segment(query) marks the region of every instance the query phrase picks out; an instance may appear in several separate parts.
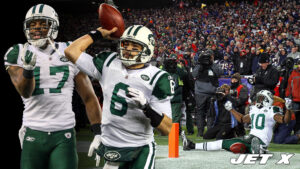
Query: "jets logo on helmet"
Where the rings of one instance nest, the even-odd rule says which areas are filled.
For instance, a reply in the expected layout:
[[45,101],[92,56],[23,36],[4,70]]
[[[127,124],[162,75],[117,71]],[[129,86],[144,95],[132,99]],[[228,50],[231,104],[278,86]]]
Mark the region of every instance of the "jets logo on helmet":
[[[30,8],[26,15],[24,23],[24,32],[27,39],[29,43],[35,46],[40,47],[44,45],[45,45],[46,41],[51,39],[53,40],[57,38],[58,32],[59,23],[58,16],[54,9],[48,5],[44,4],[39,4]],[[30,34],[30,23],[35,20],[45,20],[46,23],[49,29],[47,35],[43,37],[42,35],[39,39],[33,39],[31,35]]]
[[262,90],[256,94],[256,106],[259,108],[261,108],[265,106],[267,107],[268,106],[272,106],[273,104],[273,95],[270,91],[266,90]]
[[[120,39],[120,54],[119,58],[125,66],[129,66],[137,64],[144,64],[150,62],[154,52],[154,49],[155,41],[153,33],[146,27],[141,25],[134,25],[129,27],[124,31],[124,32]],[[124,50],[123,45],[124,41],[129,41],[142,45],[143,48],[142,51],[132,58],[127,58],[123,56],[123,54],[122,50]]]

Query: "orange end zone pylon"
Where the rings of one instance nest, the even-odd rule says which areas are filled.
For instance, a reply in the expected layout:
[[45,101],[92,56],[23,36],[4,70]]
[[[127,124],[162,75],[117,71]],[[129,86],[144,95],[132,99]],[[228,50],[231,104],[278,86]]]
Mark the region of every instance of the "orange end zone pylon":
[[169,158],[178,158],[179,156],[179,123],[173,123],[172,126],[171,132],[169,134]]

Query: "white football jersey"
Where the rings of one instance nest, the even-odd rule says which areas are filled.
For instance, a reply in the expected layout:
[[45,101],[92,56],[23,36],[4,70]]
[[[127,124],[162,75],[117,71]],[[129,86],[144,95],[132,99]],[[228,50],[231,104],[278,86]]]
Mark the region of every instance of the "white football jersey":
[[[148,144],[154,140],[153,135],[153,129],[150,123],[150,119],[145,116],[143,112],[131,98],[126,96],[128,86],[137,89],[143,92],[150,106],[157,112],[166,114],[167,116],[171,118],[171,105],[170,100],[173,94],[173,83],[170,75],[166,72],[150,65],[142,69],[130,70],[126,69],[118,58],[118,53],[104,52],[93,58],[85,54],[80,56],[76,63],[81,70],[99,80],[103,91],[104,103],[103,101],[102,124],[102,143],[107,146],[120,147],[136,147]],[[78,60],[86,60],[83,62]]]
[[[48,132],[63,130],[73,128],[75,125],[75,116],[72,110],[72,98],[74,86],[74,77],[78,74],[79,70],[76,66],[64,58],[63,60],[53,49],[50,45],[44,50],[42,50],[31,45],[29,45],[28,49],[37,55],[36,62],[36,66],[34,70],[35,84],[35,88],[30,98],[22,98],[24,104],[23,121],[23,125],[32,129]],[[5,66],[17,66],[22,67],[23,64],[20,56],[23,46],[21,43],[10,48],[5,55]],[[63,55],[65,49],[69,43],[64,43],[60,42],[54,44]]]
[[252,106],[251,105],[249,114],[251,119],[251,129],[249,134],[253,135],[259,138],[268,146],[272,139],[273,133],[273,128],[276,123],[276,122],[274,119],[274,115],[278,113],[282,113],[282,110],[278,107],[274,106],[264,107],[260,109],[255,106]]

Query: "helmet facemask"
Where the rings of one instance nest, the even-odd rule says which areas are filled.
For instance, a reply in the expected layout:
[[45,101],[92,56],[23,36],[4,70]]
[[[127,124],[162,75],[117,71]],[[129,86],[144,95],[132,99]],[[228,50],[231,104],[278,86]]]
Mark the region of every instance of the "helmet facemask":
[[[126,29],[120,39],[119,52],[120,53],[119,58],[126,67],[128,67],[134,65],[144,64],[148,64],[153,56],[154,50],[155,41],[153,33],[146,27],[141,25],[132,25]],[[133,52],[138,53],[134,56],[129,58],[124,56],[124,43],[127,43],[125,42],[130,42],[132,43],[141,45],[142,47],[141,52],[131,51],[130,52]],[[129,51],[125,51],[128,52],[129,52]]]
[[[54,39],[57,37],[58,29],[58,25],[56,21],[50,18],[49,18],[42,16],[36,16],[26,19],[24,22],[24,32],[29,43],[37,47],[41,47],[45,45],[47,41],[47,40]],[[45,27],[40,27],[41,37],[37,39],[34,39],[33,37],[34,32],[38,32],[36,31],[31,31],[31,29],[37,29],[35,28],[30,28],[30,24],[34,21],[36,21],[37,20],[41,20],[45,21],[46,25],[46,26],[48,30],[47,34],[44,34],[42,30],[43,29],[45,29]]]
[[265,106],[271,106],[273,103],[273,98],[272,94],[268,91],[262,91],[258,93],[257,92],[256,99],[256,105],[259,109]]
[[[144,44],[140,42],[133,39],[125,39],[120,41],[120,47],[119,51],[120,55],[119,58],[121,61],[126,67],[139,64],[144,64],[149,61],[145,61],[145,56],[149,56],[145,53],[147,53],[147,46]],[[126,43],[126,41],[138,44],[142,46],[142,50],[141,51],[137,50],[128,50],[124,48],[124,43]],[[130,56],[132,52],[137,52],[137,54],[131,58],[128,58],[124,56],[124,51],[126,51],[130,53]]]
[[[57,35],[58,35],[59,21],[58,16],[54,9],[50,6],[45,4],[37,4],[29,9],[25,17],[25,20],[23,24],[23,30],[27,39],[29,43],[37,47],[41,47],[45,45],[48,41],[56,39]],[[34,28],[30,28],[30,23],[38,21],[36,20],[44,21],[42,22],[46,24],[45,25],[41,24],[40,28]],[[39,38],[33,38],[32,34],[33,32],[37,32],[39,31],[37,29],[41,29],[40,30],[42,34]],[[44,30],[46,26],[48,30],[48,32],[47,33],[43,32],[43,28]],[[37,30],[37,31],[32,30],[32,29],[36,29]]]

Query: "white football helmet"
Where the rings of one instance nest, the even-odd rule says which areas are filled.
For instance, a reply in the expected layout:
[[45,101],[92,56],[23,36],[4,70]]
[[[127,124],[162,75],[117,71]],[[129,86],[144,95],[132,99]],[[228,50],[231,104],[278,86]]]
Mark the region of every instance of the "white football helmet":
[[271,106],[273,105],[273,95],[270,91],[266,90],[263,90],[259,91],[256,95],[256,106],[259,108]]
[[[57,38],[58,32],[59,22],[58,15],[53,8],[48,5],[44,4],[38,4],[30,8],[26,15],[24,23],[24,32],[27,39],[29,43],[37,47],[40,47],[44,45],[47,41],[48,40],[53,40]],[[31,22],[31,21],[39,19],[46,20],[46,23],[49,24],[49,30],[47,35],[45,36],[47,37],[42,37],[39,39],[32,39],[30,35],[30,31],[29,26]]]
[[[146,27],[141,25],[135,25],[128,27],[120,38],[120,46],[119,44],[120,50],[120,54],[119,58],[125,66],[129,66],[139,64],[144,64],[150,62],[154,52],[155,41],[153,33]],[[122,50],[124,50],[123,45],[124,40],[125,41],[129,41],[134,42],[140,44],[143,48],[141,52],[137,55],[130,59],[123,57],[123,53]]]

